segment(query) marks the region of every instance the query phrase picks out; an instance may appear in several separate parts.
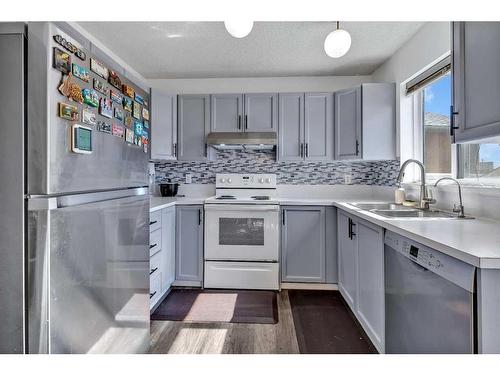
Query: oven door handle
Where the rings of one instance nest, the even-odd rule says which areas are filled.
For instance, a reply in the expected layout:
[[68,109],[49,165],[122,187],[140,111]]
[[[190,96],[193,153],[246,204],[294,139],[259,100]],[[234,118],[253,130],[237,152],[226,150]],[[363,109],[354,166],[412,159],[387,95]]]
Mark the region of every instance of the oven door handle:
[[223,204],[205,204],[204,207],[205,211],[226,211],[224,212],[233,211],[256,212],[279,212],[279,205],[261,205],[257,204],[255,205]]

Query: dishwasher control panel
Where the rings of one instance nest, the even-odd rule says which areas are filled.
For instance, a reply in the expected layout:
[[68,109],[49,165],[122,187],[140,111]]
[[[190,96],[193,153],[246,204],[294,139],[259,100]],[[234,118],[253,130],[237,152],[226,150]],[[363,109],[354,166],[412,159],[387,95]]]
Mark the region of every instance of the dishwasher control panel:
[[392,232],[386,230],[385,239],[385,245],[389,247],[428,270],[433,272],[470,291],[473,290],[474,283],[475,267],[469,264],[445,254],[441,252]]

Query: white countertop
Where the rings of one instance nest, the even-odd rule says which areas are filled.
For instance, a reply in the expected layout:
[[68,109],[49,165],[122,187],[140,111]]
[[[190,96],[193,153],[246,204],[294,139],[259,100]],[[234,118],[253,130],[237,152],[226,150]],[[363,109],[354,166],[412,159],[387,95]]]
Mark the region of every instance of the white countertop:
[[[500,222],[488,219],[477,218],[472,220],[440,219],[428,218],[429,219],[387,218],[362,210],[351,205],[346,202],[374,202],[378,200],[354,198],[350,199],[304,198],[285,197],[277,199],[281,205],[305,205],[334,206],[361,218],[437,250],[470,264],[480,268],[491,268],[500,269]],[[203,204],[207,197],[185,197],[181,198],[151,197],[151,211],[157,210],[176,205]]]
[[170,197],[150,196],[150,212],[152,212],[176,205],[192,205],[203,204],[207,197]]

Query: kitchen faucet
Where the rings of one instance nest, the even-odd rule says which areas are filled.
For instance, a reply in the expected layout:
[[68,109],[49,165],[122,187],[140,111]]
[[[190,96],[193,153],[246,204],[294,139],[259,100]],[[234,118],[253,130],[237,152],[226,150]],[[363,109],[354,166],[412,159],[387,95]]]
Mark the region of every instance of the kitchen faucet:
[[453,212],[458,213],[458,217],[461,218],[465,218],[464,209],[462,198],[461,186],[459,182],[455,179],[450,177],[443,177],[436,181],[434,185],[435,187],[439,184],[438,183],[444,180],[450,180],[456,183],[458,187],[459,200],[459,204],[458,208],[454,203]]
[[411,163],[415,163],[420,167],[421,173],[420,191],[419,202],[419,207],[425,210],[429,210],[429,204],[436,202],[432,199],[427,196],[425,176],[425,167],[422,162],[415,159],[408,159],[403,163],[401,167],[398,175],[397,180],[398,185],[400,185],[402,181],[406,167]]

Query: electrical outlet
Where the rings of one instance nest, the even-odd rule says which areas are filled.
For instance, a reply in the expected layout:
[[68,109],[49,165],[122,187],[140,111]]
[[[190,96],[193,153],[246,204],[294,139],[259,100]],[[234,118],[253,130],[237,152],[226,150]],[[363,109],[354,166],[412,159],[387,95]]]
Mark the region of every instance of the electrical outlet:
[[186,174],[185,175],[185,183],[187,184],[191,184],[192,182],[192,174],[188,174],[190,173]]
[[344,182],[347,186],[348,185],[352,183],[352,175],[350,174],[345,174],[344,177]]

